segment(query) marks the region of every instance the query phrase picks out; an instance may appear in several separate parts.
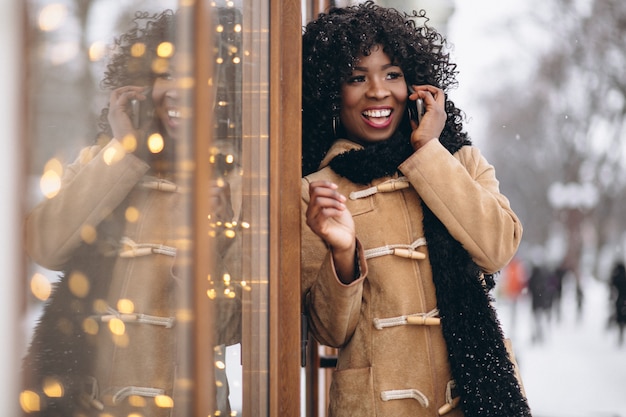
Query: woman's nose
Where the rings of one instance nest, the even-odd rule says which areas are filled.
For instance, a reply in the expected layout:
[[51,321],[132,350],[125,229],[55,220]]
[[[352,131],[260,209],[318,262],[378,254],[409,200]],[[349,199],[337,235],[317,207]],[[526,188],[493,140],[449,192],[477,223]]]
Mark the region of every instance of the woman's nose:
[[389,91],[384,84],[383,80],[372,80],[366,93],[368,97],[376,99],[383,99],[389,95]]

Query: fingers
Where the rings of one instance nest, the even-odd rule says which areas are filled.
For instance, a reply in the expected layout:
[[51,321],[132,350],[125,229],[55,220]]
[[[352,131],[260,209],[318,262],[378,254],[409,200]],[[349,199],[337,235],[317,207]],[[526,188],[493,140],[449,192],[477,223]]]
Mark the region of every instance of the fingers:
[[445,126],[447,115],[445,107],[445,92],[441,89],[431,85],[417,85],[413,87],[415,93],[410,95],[408,99],[413,99],[422,98],[426,111],[419,125],[417,123],[411,122],[413,130],[411,137],[411,144],[416,151],[433,139],[439,137]]
[[413,85],[412,88],[414,92],[408,96],[413,100],[420,98],[424,100],[425,104],[429,104],[434,105],[435,103],[444,105],[445,101],[445,92],[441,89],[437,87],[430,85]]
[[138,99],[143,100],[147,98],[145,94],[147,92],[147,88],[144,86],[125,86],[112,90],[110,97],[110,101],[119,103],[122,102],[126,102],[131,99]]
[[310,202],[307,211],[307,217],[316,217],[320,215],[331,217],[339,216],[346,209],[345,202],[347,198],[337,191],[337,185],[328,181],[317,181],[310,183],[309,188]]

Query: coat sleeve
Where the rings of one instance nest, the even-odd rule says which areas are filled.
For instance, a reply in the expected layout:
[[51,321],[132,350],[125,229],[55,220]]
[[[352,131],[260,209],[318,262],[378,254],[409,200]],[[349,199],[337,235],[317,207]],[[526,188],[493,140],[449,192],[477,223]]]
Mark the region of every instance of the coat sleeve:
[[150,168],[147,164],[131,154],[126,154],[118,140],[112,139],[107,145],[101,148],[96,146],[83,149],[76,160],[65,169],[58,194],[39,203],[27,216],[25,224],[25,238],[26,250],[33,260],[45,268],[56,270],[62,269],[73,253],[83,241],[82,234],[87,226],[96,228],[124,199],[130,191]]
[[499,183],[495,175],[495,170],[475,147],[465,146],[453,156],[438,141],[432,140],[399,166],[401,171],[409,180],[425,203],[446,227],[454,238],[461,243],[485,273],[495,273],[505,266],[515,254],[520,243],[522,235],[522,226],[518,218],[511,208],[508,199],[499,191]]
[[365,261],[363,248],[357,240],[357,251],[359,258],[359,278],[348,285],[342,283],[337,276],[330,251],[325,244],[306,224],[306,210],[309,202],[308,185],[307,179],[303,179],[302,186],[302,218],[301,222],[302,234],[302,255],[301,259],[303,308],[307,313],[311,331],[318,341],[322,344],[333,347],[341,347],[349,341],[356,328],[360,314],[364,278],[367,274],[367,265]]

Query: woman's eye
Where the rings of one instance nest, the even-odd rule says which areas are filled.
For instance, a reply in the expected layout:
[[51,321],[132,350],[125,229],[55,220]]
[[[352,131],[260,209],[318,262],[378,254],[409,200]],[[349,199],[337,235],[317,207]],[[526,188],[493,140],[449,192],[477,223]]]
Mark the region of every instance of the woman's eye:
[[400,78],[404,77],[402,76],[404,75],[400,72],[391,72],[387,74],[387,79],[391,79],[392,80]]
[[349,84],[356,83],[364,82],[365,80],[365,76],[361,75],[357,76],[353,76],[348,79],[348,82]]

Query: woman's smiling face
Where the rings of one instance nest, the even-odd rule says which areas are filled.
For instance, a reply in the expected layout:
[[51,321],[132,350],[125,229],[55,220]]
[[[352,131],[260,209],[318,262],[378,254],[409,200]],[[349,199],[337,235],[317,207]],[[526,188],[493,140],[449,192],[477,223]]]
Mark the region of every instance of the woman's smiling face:
[[341,122],[347,133],[348,139],[364,144],[386,140],[396,131],[403,117],[408,95],[407,85],[403,72],[399,66],[393,64],[391,60],[379,45],[374,45],[369,56],[362,56],[357,62],[351,75],[341,88],[341,109],[340,114]]

